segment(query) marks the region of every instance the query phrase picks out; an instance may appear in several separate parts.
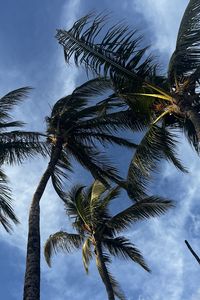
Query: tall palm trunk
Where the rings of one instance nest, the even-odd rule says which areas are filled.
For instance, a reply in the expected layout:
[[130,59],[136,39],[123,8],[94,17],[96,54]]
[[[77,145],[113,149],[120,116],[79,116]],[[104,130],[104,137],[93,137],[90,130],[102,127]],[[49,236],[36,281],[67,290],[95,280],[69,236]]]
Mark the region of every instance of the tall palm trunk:
[[95,251],[96,257],[96,261],[97,267],[99,271],[99,273],[104,284],[105,285],[108,296],[108,300],[115,300],[115,298],[113,288],[110,279],[108,271],[106,266],[104,257],[103,256],[101,244],[100,242],[96,241]]
[[56,164],[60,156],[62,149],[62,143],[59,139],[56,144],[52,152],[51,158],[47,168],[43,175],[35,192],[32,201],[30,209],[29,218],[29,227],[27,249],[26,266],[24,288],[24,293],[23,300],[40,300],[40,200],[46,187],[47,183],[53,172]]

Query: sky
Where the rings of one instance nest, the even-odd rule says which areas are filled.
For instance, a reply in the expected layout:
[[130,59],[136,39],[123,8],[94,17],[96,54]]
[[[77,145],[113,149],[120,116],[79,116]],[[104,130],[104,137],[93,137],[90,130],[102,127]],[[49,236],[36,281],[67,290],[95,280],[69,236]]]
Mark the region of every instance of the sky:
[[[133,28],[137,28],[144,34],[146,43],[152,45],[152,49],[158,58],[162,69],[166,70],[168,60],[174,49],[176,41],[176,37],[181,18],[188,2],[187,0],[132,0],[98,1],[80,0],[34,1],[20,0],[16,1],[6,0],[1,0],[0,21],[0,71],[1,95],[21,86],[30,86],[34,88],[27,99],[14,112],[15,118],[27,122],[26,129],[45,131],[45,118],[50,112],[52,106],[59,98],[71,93],[78,84],[83,83],[83,71],[74,67],[73,63],[65,65],[62,50],[54,37],[57,28],[70,28],[74,21],[91,11],[111,11],[115,21],[124,20]],[[200,181],[200,160],[197,155],[190,147],[184,137],[180,135],[179,154],[182,160],[189,170],[189,174],[181,174],[171,165],[163,163],[157,176],[151,186],[151,192],[172,199],[176,202],[176,208],[172,210],[162,217],[135,224],[126,234],[140,249],[153,273],[149,274],[135,264],[113,259],[112,271],[120,283],[126,295],[128,300],[198,300],[200,295],[199,278],[200,268],[183,243],[186,238],[199,254],[200,208],[198,192]],[[37,158],[33,160],[28,160],[19,166],[5,167],[13,190],[14,208],[21,222],[15,229],[12,235],[9,235],[0,227],[0,292],[2,300],[22,300],[23,281],[25,261],[28,213],[32,195],[47,164],[47,160]],[[89,276],[85,274],[81,259],[81,251],[70,255],[60,254],[54,257],[51,269],[47,267],[42,253],[41,300],[77,300],[92,299],[99,300],[106,299],[105,288],[100,280],[94,264],[91,264]],[[41,202],[41,224],[42,246],[51,233],[61,230],[70,230],[70,226],[67,221],[62,204],[49,184]],[[75,164],[76,172],[71,175],[69,187],[76,183],[92,183],[89,175]],[[130,160],[131,153],[121,152],[118,148],[116,157],[120,157],[119,165]],[[124,195],[115,203],[119,207],[130,204]]]

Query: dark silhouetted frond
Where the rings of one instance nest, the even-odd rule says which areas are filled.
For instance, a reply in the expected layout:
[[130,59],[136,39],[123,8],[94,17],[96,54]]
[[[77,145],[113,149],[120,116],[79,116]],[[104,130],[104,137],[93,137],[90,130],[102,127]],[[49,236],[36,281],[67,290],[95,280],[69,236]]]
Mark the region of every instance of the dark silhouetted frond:
[[109,250],[110,254],[115,256],[124,258],[125,259],[130,259],[137,263],[141,266],[147,271],[150,272],[150,270],[145,262],[143,257],[138,249],[127,239],[123,237],[116,237],[118,238],[110,239],[106,238],[105,240],[104,238],[102,242],[105,248]]
[[176,156],[176,138],[174,134],[169,132],[165,127],[151,126],[138,146],[131,162],[129,168],[127,180],[128,184],[128,193],[130,197],[136,201],[143,199],[146,195],[146,188],[151,177],[151,172],[156,171],[158,167],[158,162],[162,159],[166,159],[174,164],[177,168],[183,172],[187,172],[185,168],[182,165],[180,161]]
[[152,69],[154,69],[154,65],[151,57],[146,55],[147,46],[142,48],[139,45],[141,38],[134,30],[130,30],[127,26],[120,23],[113,26],[104,34],[102,30],[106,22],[106,17],[101,14],[93,18],[90,14],[76,21],[70,30],[58,30],[56,36],[59,42],[64,48],[65,59],[67,63],[73,55],[76,65],[84,65],[87,71],[90,70],[96,74],[101,74],[106,77],[109,76],[120,89],[130,85],[139,86],[148,75],[152,74]]
[[12,91],[7,94],[1,98],[0,99],[0,117],[1,121],[11,118],[10,114],[9,116],[9,111],[16,105],[23,101],[24,99],[24,97],[26,97],[31,89],[30,87],[24,87]]
[[88,273],[88,269],[89,263],[93,256],[93,254],[91,250],[91,240],[88,238],[87,238],[84,243],[82,247],[82,256],[84,267],[86,271],[86,273]]
[[51,234],[45,244],[44,249],[45,258],[48,265],[51,266],[51,258],[53,253],[57,253],[59,251],[70,252],[74,249],[79,249],[81,246],[83,242],[83,237],[78,234],[70,234],[66,232],[61,231],[52,235]]
[[16,224],[19,223],[19,222],[15,214],[11,205],[12,200],[11,197],[11,191],[9,187],[8,186],[7,178],[5,174],[4,174],[2,170],[0,170],[0,222],[1,224],[7,232],[10,232],[12,230],[12,226],[10,222],[12,222]]
[[177,39],[176,48],[174,52],[170,61],[169,68],[169,77],[171,84],[175,84],[175,80],[180,80],[184,77],[186,79],[190,77],[191,85],[191,91],[194,87],[193,85],[200,77],[200,17],[200,4],[199,0],[190,0],[183,16],[180,26]]
[[163,214],[168,211],[168,209],[172,208],[174,205],[172,201],[161,197],[150,196],[143,199],[124,210],[114,216],[108,221],[106,225],[115,231],[118,232],[125,229],[131,225],[134,222],[141,220],[147,219],[153,217],[157,217]]
[[9,132],[4,132],[0,133],[0,163],[7,163],[11,164],[16,163],[20,163],[26,158],[35,156],[36,154],[40,154],[44,156],[48,155],[48,147],[41,134],[36,132],[16,131],[13,131]]

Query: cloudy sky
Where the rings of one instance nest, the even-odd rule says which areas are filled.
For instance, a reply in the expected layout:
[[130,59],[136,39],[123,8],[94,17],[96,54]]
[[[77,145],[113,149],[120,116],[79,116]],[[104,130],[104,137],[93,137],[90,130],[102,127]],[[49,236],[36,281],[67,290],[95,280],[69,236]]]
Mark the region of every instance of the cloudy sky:
[[[152,45],[153,50],[160,59],[161,67],[165,70],[169,58],[174,48],[179,24],[188,0],[124,0],[123,5],[121,0],[110,1],[106,0],[62,0],[52,1],[2,0],[0,14],[0,70],[1,96],[17,87],[30,86],[35,87],[28,99],[19,107],[15,111],[16,118],[25,121],[28,129],[45,131],[45,119],[55,101],[71,92],[77,84],[82,82],[82,77],[79,70],[74,67],[65,65],[62,51],[54,37],[56,28],[69,28],[75,20],[92,10],[99,12],[106,10],[113,12],[113,16],[116,20],[125,19],[131,26],[139,28],[145,36],[147,43]],[[199,241],[200,219],[199,215],[200,209],[198,192],[200,181],[200,160],[181,135],[179,151],[182,160],[190,171],[189,175],[180,174],[173,166],[164,163],[161,168],[161,173],[158,177],[156,183],[152,184],[152,193],[169,197],[177,202],[176,208],[161,218],[137,224],[127,234],[142,252],[152,270],[152,274],[145,273],[140,267],[132,263],[114,260],[112,270],[121,284],[129,300],[194,300],[199,299],[200,293],[199,283],[200,269],[184,244],[185,239],[189,240],[196,251],[200,253]],[[15,228],[13,235],[9,235],[0,228],[0,292],[2,300],[22,300],[23,278],[24,274],[28,211],[32,195],[41,175],[45,168],[47,161],[38,158],[32,161],[26,161],[23,165],[6,169],[10,179],[15,200],[15,210],[20,219],[21,224]],[[90,274],[86,277],[81,260],[81,253],[78,252],[72,255],[57,255],[53,260],[53,267],[49,269],[42,258],[42,284],[41,300],[63,300],[68,299],[77,300],[92,299],[99,300],[106,299],[106,293],[93,264],[91,265]],[[62,205],[49,184],[41,203],[41,213],[42,246],[50,233],[70,228],[65,218]],[[90,178],[79,167],[72,177],[69,185],[82,181],[89,182]]]

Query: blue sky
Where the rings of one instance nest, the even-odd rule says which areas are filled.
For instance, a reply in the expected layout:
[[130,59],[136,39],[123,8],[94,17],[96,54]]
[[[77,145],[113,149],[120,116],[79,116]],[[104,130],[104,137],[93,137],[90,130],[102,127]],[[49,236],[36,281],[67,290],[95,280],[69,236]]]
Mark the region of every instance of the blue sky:
[[[26,129],[39,130],[45,130],[45,118],[56,100],[72,91],[78,83],[82,82],[82,71],[77,69],[73,65],[65,66],[62,50],[54,37],[56,28],[69,28],[76,19],[94,9],[98,12],[105,9],[113,12],[113,18],[118,20],[123,18],[132,26],[140,29],[146,37],[147,43],[152,43],[152,48],[160,59],[163,70],[175,46],[176,36],[181,17],[188,1],[149,0],[127,0],[103,1],[76,0],[72,1],[62,0],[52,1],[2,0],[0,14],[0,37],[1,41],[0,54],[0,71],[1,95],[13,89],[23,86],[30,86],[35,87],[28,99],[19,107],[15,111],[16,118],[27,122]],[[152,186],[152,193],[173,198],[177,203],[176,208],[161,218],[135,225],[127,234],[142,252],[152,270],[152,274],[145,273],[139,266],[118,260],[114,260],[112,270],[121,284],[129,300],[198,300],[200,295],[199,280],[199,267],[185,246],[184,242],[187,238],[198,252],[200,221],[199,213],[200,209],[198,192],[200,181],[200,160],[181,135],[179,151],[181,158],[190,171],[190,175],[182,175],[172,166],[164,163],[161,168],[161,172]],[[17,300],[22,298],[22,293],[26,244],[28,210],[33,193],[47,162],[38,158],[32,161],[27,161],[22,165],[6,169],[10,179],[15,200],[15,209],[21,222],[12,235],[8,235],[0,227],[0,291],[2,300]],[[49,269],[42,258],[42,285],[41,300],[59,300],[70,299],[74,300],[91,299],[99,300],[106,299],[104,287],[99,278],[94,264],[91,265],[89,277],[85,275],[81,260],[81,252],[70,255],[57,255],[53,260],[53,267]],[[49,184],[41,203],[41,218],[42,246],[47,237],[52,233],[61,229],[66,230],[70,229],[64,214],[62,205]],[[82,181],[89,182],[89,176],[76,166],[76,172],[72,175],[70,184]]]

